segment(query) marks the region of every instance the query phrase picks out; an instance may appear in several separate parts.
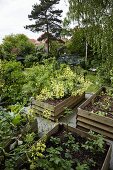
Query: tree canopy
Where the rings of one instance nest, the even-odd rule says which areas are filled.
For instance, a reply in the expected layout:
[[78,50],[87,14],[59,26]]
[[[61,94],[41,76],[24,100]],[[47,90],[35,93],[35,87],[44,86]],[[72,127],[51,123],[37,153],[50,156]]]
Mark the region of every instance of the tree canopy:
[[38,32],[43,31],[41,32],[46,32],[47,37],[48,41],[47,40],[48,44],[48,53],[49,51],[49,38],[50,40],[49,35],[51,34],[56,37],[58,37],[60,34],[62,28],[61,25],[61,20],[60,18],[63,11],[58,9],[55,9],[54,6],[55,5],[59,3],[61,1],[59,0],[40,0],[40,4],[35,4],[34,3],[33,8],[30,15],[28,15],[28,17],[30,20],[34,20],[35,22],[34,24],[28,25],[24,28],[29,29],[34,32]]
[[35,52],[35,45],[31,42],[30,41],[28,37],[23,34],[19,34],[13,35],[14,34],[6,36],[3,40],[3,42],[0,47],[0,55],[2,59],[10,60],[14,60],[18,57],[22,57],[24,58],[28,55],[36,53]]
[[113,64],[113,22],[112,23],[113,17],[113,1],[109,0],[92,0],[88,1],[88,0],[83,1],[79,0],[69,0],[69,11],[68,16],[71,21],[78,21],[78,25],[85,28],[86,32],[87,41],[89,42],[93,49],[93,51],[97,53],[100,57],[100,63],[105,64],[103,63],[107,63],[107,65],[112,66]]

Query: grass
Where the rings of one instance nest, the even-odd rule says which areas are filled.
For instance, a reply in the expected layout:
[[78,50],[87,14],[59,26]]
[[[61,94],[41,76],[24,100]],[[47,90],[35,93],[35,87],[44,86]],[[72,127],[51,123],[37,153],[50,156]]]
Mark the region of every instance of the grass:
[[88,72],[86,76],[86,80],[91,80],[89,81],[93,83],[89,86],[89,87],[86,92],[90,92],[94,93],[99,89],[100,85],[98,81],[98,79],[96,75],[97,74],[91,73],[93,72]]

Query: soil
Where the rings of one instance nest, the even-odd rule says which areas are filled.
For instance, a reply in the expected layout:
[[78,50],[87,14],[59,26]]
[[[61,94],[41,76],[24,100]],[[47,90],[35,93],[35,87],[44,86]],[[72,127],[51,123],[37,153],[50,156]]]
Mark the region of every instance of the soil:
[[[70,148],[68,149],[73,150],[69,153],[71,153],[72,158],[68,158],[68,160],[72,160],[74,162],[72,166],[73,169],[75,170],[77,165],[77,161],[79,161],[81,164],[85,162],[86,163],[88,163],[88,159],[89,160],[93,159],[94,161],[95,163],[96,161],[95,167],[94,165],[93,167],[91,162],[90,169],[91,170],[101,170],[102,166],[106,156],[109,146],[106,143],[105,146],[104,153],[100,152],[96,150],[95,154],[94,152],[93,154],[90,150],[86,150],[83,148],[77,151],[75,151]],[[65,137],[65,134],[68,134],[68,130],[65,130],[61,124],[59,130],[59,131],[53,135],[51,136],[56,137],[57,137],[61,139],[61,142],[58,144],[53,143],[50,139],[46,142],[46,148],[50,148],[51,147],[55,148],[60,146],[64,149],[63,150],[61,153],[61,157],[65,159],[65,155],[67,148],[68,147],[63,144],[66,144],[68,139],[69,138]],[[87,139],[80,136],[74,133],[71,133],[75,140],[75,143],[79,142],[80,146],[86,142],[87,140]],[[21,168],[25,167],[29,170],[28,165],[29,164],[24,164],[26,165]],[[49,153],[45,152],[45,155]],[[44,170],[42,169],[41,169],[39,170]]]
[[43,102],[45,102],[54,106],[58,105],[60,103],[65,100],[65,99],[69,97],[70,96],[65,96],[67,97],[64,97],[60,99],[48,99]]
[[95,112],[101,111],[105,113],[107,117],[109,117],[113,119],[113,97],[110,96],[106,93],[101,92],[98,96],[95,97],[95,99],[91,101],[88,105],[84,107],[84,109],[91,112],[92,110],[95,114]]

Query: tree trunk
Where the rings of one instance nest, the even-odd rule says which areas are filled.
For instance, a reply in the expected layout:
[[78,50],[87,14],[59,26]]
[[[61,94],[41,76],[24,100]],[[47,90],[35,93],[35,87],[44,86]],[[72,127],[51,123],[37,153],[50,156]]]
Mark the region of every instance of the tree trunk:
[[86,39],[86,49],[85,62],[85,66],[87,63],[87,56],[88,44]]
[[49,57],[49,54],[50,46],[49,43],[50,43],[49,38],[49,33],[48,22],[47,24],[47,53]]

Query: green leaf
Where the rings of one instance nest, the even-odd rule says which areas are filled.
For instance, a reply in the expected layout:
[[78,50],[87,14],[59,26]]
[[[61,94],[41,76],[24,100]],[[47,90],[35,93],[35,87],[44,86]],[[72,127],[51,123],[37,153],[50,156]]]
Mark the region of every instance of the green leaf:
[[13,120],[12,122],[15,126],[16,125],[20,124],[21,118],[20,114],[17,114]]

